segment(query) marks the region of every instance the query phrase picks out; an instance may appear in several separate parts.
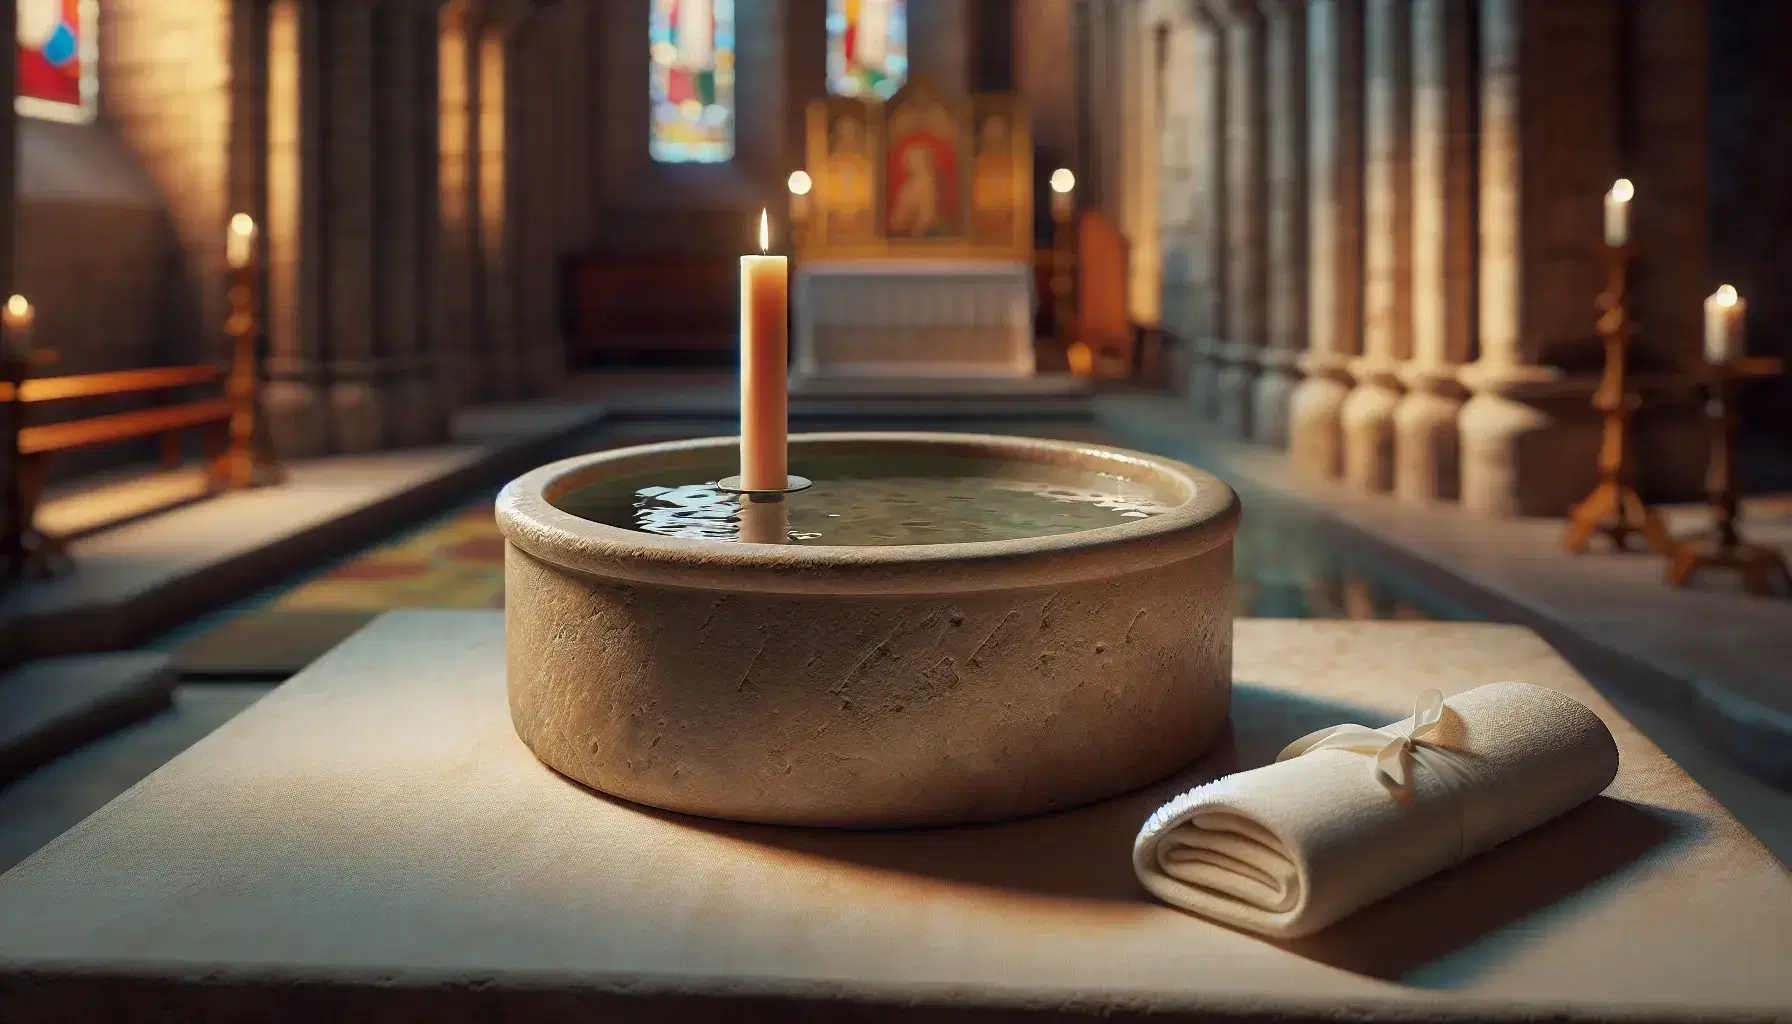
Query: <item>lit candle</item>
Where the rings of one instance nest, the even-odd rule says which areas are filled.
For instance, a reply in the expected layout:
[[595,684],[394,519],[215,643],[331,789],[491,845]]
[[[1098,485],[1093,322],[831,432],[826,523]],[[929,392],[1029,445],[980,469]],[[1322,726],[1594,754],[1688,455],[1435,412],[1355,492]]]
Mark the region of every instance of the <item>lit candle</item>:
[[1620,247],[1629,242],[1629,218],[1631,202],[1635,193],[1633,183],[1627,179],[1618,179],[1604,198],[1605,239],[1607,246]]
[[35,311],[30,302],[23,295],[15,294],[8,299],[0,313],[0,328],[4,331],[6,351],[10,354],[22,357],[30,350]]
[[252,263],[254,245],[257,233],[257,227],[253,219],[245,213],[237,213],[230,220],[227,235],[227,262],[232,269],[243,269]]
[[[741,472],[743,488],[750,490],[782,490],[787,484],[787,354],[788,266],[786,256],[764,254],[741,256]],[[769,248],[769,221],[763,210],[760,223],[760,245],[762,253]]]
[[1721,365],[1731,363],[1742,357],[1746,350],[1745,329],[1746,304],[1731,285],[1726,284],[1719,287],[1705,302],[1705,356],[1708,363]]
[[1060,221],[1068,221],[1072,210],[1072,192],[1075,186],[1075,174],[1067,168],[1059,168],[1053,172],[1048,182],[1053,193],[1051,207],[1054,218]]

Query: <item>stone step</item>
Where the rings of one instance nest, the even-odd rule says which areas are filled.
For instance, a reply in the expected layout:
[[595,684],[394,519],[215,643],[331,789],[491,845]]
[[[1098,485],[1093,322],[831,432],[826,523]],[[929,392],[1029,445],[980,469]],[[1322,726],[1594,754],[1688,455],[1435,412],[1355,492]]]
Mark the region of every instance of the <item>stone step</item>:
[[169,706],[176,679],[169,654],[159,652],[120,652],[50,658],[26,663],[0,675],[0,786],[78,747]]

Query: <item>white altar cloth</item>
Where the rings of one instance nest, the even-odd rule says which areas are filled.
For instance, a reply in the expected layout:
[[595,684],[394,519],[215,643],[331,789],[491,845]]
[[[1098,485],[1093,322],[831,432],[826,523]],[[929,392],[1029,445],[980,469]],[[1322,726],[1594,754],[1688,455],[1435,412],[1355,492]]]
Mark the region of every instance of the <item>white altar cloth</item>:
[[1031,377],[1035,371],[1033,340],[1033,280],[1031,266],[1020,260],[912,260],[818,261],[798,265],[794,300],[795,370],[798,377],[857,376],[940,377]]

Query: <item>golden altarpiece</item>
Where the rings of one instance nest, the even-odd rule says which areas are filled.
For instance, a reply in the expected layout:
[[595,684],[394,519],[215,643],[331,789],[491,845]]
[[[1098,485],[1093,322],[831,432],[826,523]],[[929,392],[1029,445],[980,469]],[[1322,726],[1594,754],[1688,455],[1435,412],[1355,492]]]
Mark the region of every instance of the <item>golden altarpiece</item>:
[[811,103],[807,112],[806,163],[813,191],[792,198],[796,256],[795,359],[798,378],[841,376],[937,377],[960,376],[1028,377],[1034,373],[1032,142],[1024,107],[1011,95],[950,96],[924,77],[915,77],[885,102],[833,97]]

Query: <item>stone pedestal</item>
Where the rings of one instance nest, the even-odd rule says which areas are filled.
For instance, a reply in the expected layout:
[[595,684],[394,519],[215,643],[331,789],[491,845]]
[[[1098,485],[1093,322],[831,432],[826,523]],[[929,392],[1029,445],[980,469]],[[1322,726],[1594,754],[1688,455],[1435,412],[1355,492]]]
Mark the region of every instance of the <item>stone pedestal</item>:
[[1588,403],[1598,381],[1590,379],[1565,379],[1546,370],[1481,363],[1463,367],[1460,378],[1472,393],[1458,414],[1460,454],[1460,506],[1469,514],[1499,518],[1559,516],[1589,493],[1596,483],[1601,424]]
[[1404,500],[1416,503],[1455,499],[1459,496],[1460,460],[1458,418],[1464,404],[1453,367],[1436,369],[1414,364],[1407,367],[1401,378],[1404,390],[1392,413],[1394,445],[1394,493]]

